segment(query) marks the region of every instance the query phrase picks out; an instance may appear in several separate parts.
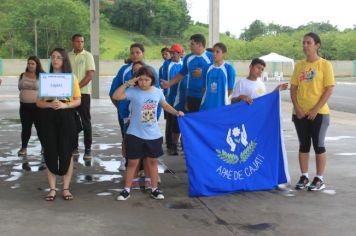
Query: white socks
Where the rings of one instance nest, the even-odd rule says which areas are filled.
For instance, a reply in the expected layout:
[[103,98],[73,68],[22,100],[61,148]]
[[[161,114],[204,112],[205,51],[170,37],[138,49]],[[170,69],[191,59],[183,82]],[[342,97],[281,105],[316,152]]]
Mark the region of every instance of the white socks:
[[308,179],[309,177],[308,173],[302,173],[302,176],[306,176]]

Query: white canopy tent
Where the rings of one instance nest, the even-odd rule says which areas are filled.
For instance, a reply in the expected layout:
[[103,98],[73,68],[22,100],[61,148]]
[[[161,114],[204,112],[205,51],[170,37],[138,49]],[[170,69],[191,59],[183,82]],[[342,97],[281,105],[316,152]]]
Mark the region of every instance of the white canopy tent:
[[291,63],[293,68],[294,68],[294,61],[293,59],[271,52],[273,53],[271,53],[267,55],[261,56],[260,59],[264,60],[266,62],[275,62],[279,63],[277,62],[284,63]]
[[[260,59],[264,60],[265,62],[269,62],[273,63],[273,67],[272,70],[273,70],[272,74],[275,79],[283,79],[283,63],[286,63],[291,64],[293,70],[294,68],[294,60],[290,58],[280,55],[276,53],[272,52],[272,53],[260,57]],[[278,72],[276,70],[276,63],[282,63],[282,71],[281,71],[278,76]]]

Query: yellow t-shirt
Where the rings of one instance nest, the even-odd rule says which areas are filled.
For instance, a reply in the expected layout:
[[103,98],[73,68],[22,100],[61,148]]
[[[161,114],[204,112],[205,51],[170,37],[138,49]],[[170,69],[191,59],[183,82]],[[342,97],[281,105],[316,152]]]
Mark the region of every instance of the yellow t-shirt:
[[[335,86],[335,82],[333,70],[332,66],[330,62],[322,58],[321,58],[315,62],[310,63],[305,60],[298,62],[295,67],[291,80],[291,85],[294,85],[298,87],[297,92],[297,101],[300,106],[304,112],[310,111],[317,103],[319,101],[325,90],[325,87],[330,86]],[[320,114],[329,114],[330,112],[328,105],[325,103],[318,112]],[[295,111],[292,112],[295,113]]]
[[[91,53],[85,50],[77,54],[72,50],[68,54],[71,64],[73,72],[78,78],[79,82],[85,77],[86,73],[86,72],[91,70],[95,71],[95,64],[94,59]],[[87,85],[81,88],[81,93],[84,94],[91,94],[91,83],[90,81]]]
[[79,82],[77,76],[75,75],[73,75],[74,79],[73,82],[74,84],[73,89],[74,87],[73,92],[73,97],[69,99],[71,100],[69,101],[72,101],[74,96],[76,98],[81,97],[81,91],[79,86]]

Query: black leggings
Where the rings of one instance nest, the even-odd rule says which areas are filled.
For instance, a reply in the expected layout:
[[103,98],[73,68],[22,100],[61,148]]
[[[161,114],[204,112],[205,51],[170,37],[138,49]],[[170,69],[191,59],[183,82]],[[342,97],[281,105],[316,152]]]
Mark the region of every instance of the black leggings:
[[41,141],[40,137],[39,116],[40,111],[39,109],[36,105],[36,103],[26,103],[20,102],[20,107],[19,111],[22,128],[21,134],[22,148],[27,148],[29,140],[31,136],[32,126],[34,123],[37,133],[38,138],[39,136],[40,143]]
[[325,141],[326,132],[330,122],[330,116],[327,114],[317,114],[314,120],[309,120],[306,118],[298,119],[296,115],[293,115],[292,119],[295,125],[299,141],[300,146],[299,148],[299,152],[306,153],[310,153],[311,143],[312,140],[313,144],[314,150],[316,154],[321,154],[326,152],[324,141]]
[[57,175],[65,175],[68,170],[75,145],[77,130],[75,119],[75,109],[62,109],[58,110],[48,109],[41,109],[40,115],[41,127],[41,137],[43,141],[45,162],[49,170],[53,173]]

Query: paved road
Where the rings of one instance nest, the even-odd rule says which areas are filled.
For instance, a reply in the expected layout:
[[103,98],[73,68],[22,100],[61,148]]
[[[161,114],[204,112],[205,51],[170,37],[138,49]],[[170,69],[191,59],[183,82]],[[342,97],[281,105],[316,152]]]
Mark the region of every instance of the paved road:
[[[343,79],[337,80],[337,84],[334,89],[334,91],[331,97],[328,102],[330,108],[334,110],[347,112],[356,113],[356,104],[355,106],[356,98],[356,78],[352,79]],[[268,81],[266,84],[269,92],[270,91],[274,89],[278,83],[274,81]],[[289,91],[286,91],[282,93],[282,99],[285,101],[289,101],[290,103],[290,98]]]
[[[341,78],[337,80],[337,85],[334,90],[333,94],[329,101],[330,107],[334,110],[347,112],[356,113],[356,107],[355,103],[356,99],[356,78]],[[12,98],[17,97],[17,77],[7,77],[3,82],[0,92],[0,98],[6,98],[4,97]],[[107,76],[101,77],[100,90],[100,98],[107,98],[108,92],[110,88],[112,77]],[[266,84],[268,91],[273,90],[278,83],[275,81],[267,81]],[[289,91],[282,92],[282,99],[285,101],[290,101]]]

